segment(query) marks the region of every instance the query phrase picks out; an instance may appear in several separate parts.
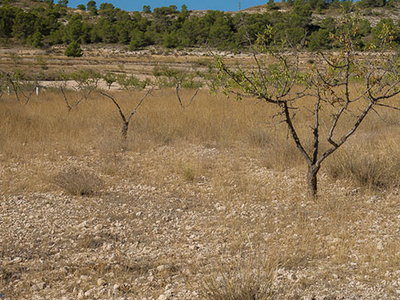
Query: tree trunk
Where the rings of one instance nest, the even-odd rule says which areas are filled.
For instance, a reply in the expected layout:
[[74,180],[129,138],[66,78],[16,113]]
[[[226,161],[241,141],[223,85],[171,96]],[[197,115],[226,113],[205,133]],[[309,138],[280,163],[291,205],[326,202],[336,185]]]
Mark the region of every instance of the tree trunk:
[[308,168],[307,178],[308,192],[309,196],[313,199],[316,199],[317,197],[317,174],[319,170],[320,167],[315,165],[309,165]]
[[122,133],[122,138],[125,139],[127,138],[127,135],[129,124],[127,121],[126,123],[124,123],[121,133]]

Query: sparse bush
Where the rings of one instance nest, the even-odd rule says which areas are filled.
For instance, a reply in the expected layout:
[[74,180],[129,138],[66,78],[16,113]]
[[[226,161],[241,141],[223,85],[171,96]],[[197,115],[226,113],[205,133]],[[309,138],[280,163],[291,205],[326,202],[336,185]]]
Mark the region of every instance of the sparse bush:
[[266,130],[264,130],[259,128],[255,128],[257,129],[249,130],[248,135],[248,141],[252,146],[259,147],[264,147],[271,143],[271,138]]
[[154,67],[152,74],[153,72],[153,76],[158,77],[162,75],[162,73],[157,65],[156,67]]
[[103,181],[99,177],[92,173],[74,168],[58,173],[53,179],[54,183],[70,194],[76,196],[91,196],[95,194],[103,185]]
[[239,263],[237,267],[232,269],[227,270],[221,274],[216,276],[210,276],[203,281],[203,286],[202,295],[204,299],[215,300],[263,300],[274,299],[274,292],[272,288],[272,284],[275,270],[271,264],[266,265],[256,260],[249,263]]
[[[351,149],[340,152],[332,159],[328,165],[328,174],[335,179],[350,179],[357,185],[373,189],[387,189],[395,186],[398,184],[398,180],[400,173],[400,162],[384,156],[379,157],[370,153],[366,153],[358,149]],[[391,153],[390,157],[397,157],[398,155]]]
[[191,167],[185,167],[183,172],[183,176],[185,180],[185,181],[192,182],[195,180],[195,170]]

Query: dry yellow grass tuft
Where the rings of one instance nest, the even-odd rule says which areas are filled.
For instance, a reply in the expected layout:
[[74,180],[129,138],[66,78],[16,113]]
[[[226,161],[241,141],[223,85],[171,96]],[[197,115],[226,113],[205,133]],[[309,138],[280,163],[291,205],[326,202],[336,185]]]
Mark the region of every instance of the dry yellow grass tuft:
[[[328,159],[320,174],[320,196],[315,202],[307,199],[304,178],[306,167],[288,135],[286,127],[270,117],[276,113],[263,103],[253,99],[237,101],[202,91],[190,106],[182,110],[171,88],[154,92],[139,108],[131,123],[127,140],[121,139],[121,119],[113,103],[96,92],[68,113],[61,94],[48,92],[33,98],[27,107],[3,98],[0,104],[0,293],[7,299],[27,299],[36,298],[107,299],[122,297],[129,299],[230,299],[372,298],[398,299],[400,291],[399,190],[399,125],[397,112],[385,111],[378,116],[372,115],[345,147]],[[132,109],[144,93],[140,91],[114,93],[124,111]],[[66,190],[80,180],[90,187],[91,197]],[[306,113],[297,117],[300,134],[309,134]],[[96,176],[86,181],[74,173],[59,173],[63,170],[84,170]],[[61,175],[69,175],[67,187],[61,187],[53,182]],[[188,99],[193,92],[188,92],[181,99]]]

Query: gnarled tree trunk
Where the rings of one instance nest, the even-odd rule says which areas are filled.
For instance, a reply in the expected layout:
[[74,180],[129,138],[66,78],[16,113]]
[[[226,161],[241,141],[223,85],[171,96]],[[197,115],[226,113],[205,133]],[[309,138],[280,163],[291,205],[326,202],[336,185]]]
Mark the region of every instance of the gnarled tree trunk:
[[320,168],[320,166],[314,165],[309,165],[308,167],[307,178],[307,182],[308,192],[309,196],[313,199],[316,199],[317,195],[317,174]]

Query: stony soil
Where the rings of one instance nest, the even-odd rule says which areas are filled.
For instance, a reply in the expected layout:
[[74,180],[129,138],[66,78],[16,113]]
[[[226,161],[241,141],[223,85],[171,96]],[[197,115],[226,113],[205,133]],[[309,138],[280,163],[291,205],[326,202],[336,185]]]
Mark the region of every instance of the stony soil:
[[[250,150],[222,150],[191,145],[179,146],[165,146],[137,151],[119,151],[110,156],[97,149],[91,149],[79,156],[56,153],[32,158],[1,160],[0,227],[0,299],[205,299],[205,281],[221,281],[220,288],[224,290],[224,275],[240,272],[237,266],[251,262],[254,257],[268,262],[272,275],[269,284],[275,299],[398,299],[400,295],[400,256],[399,252],[400,220],[400,209],[396,192],[372,194],[363,192],[343,182],[333,183],[322,173],[323,196],[316,201],[309,201],[305,195],[301,169],[278,171],[263,166]],[[72,167],[96,175],[104,183],[90,196],[73,196],[53,183],[60,170],[66,171]],[[251,264],[252,268],[265,268],[265,264]]]

